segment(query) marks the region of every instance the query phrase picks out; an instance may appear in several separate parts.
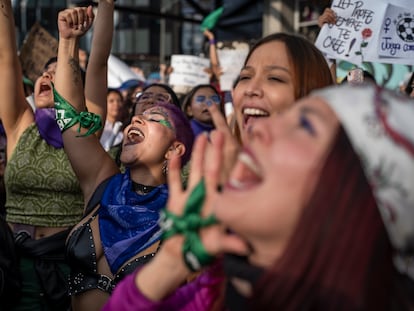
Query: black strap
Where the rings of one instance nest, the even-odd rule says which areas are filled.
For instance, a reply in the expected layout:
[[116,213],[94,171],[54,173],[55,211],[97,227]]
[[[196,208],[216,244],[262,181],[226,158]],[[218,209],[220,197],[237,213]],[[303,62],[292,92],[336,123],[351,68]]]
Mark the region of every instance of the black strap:
[[108,183],[112,176],[102,182],[95,190],[86,207],[84,213],[84,217],[90,213],[100,202],[103,194],[105,190]]

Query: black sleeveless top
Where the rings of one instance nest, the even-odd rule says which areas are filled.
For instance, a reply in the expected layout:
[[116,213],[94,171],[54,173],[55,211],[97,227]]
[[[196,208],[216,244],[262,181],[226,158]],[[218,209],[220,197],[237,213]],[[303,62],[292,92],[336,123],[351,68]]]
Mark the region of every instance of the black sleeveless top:
[[[75,295],[91,289],[99,289],[110,294],[117,283],[127,275],[131,273],[138,267],[146,263],[154,257],[156,252],[151,253],[132,260],[125,264],[116,275],[112,278],[106,275],[99,274],[97,270],[97,263],[96,250],[93,238],[91,223],[97,216],[99,208],[89,217],[89,219],[73,231],[68,238],[66,245],[66,259],[71,270],[69,277],[69,295]],[[88,204],[85,213],[87,216],[99,203],[101,197],[110,178],[99,184]]]
[[69,278],[69,295],[75,295],[91,289],[99,289],[110,294],[117,283],[127,275],[131,273],[138,267],[146,263],[154,257],[156,252],[148,254],[130,261],[125,265],[121,269],[114,278],[98,273],[97,268],[97,261],[95,247],[90,223],[96,218],[97,210],[86,222],[74,230],[67,240],[66,247],[66,258],[71,270]]

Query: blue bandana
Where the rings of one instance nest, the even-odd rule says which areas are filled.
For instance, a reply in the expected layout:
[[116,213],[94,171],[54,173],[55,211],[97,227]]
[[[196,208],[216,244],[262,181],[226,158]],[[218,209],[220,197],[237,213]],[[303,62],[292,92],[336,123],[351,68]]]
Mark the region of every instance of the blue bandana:
[[123,174],[118,174],[111,178],[106,188],[102,198],[99,213],[99,224],[101,239],[105,255],[113,274],[115,274],[123,264],[134,256],[160,239],[161,234],[161,230],[158,224],[159,216],[159,212],[166,206],[168,195],[168,189],[166,184],[158,186],[149,193],[145,195],[137,194],[133,189],[129,169]]

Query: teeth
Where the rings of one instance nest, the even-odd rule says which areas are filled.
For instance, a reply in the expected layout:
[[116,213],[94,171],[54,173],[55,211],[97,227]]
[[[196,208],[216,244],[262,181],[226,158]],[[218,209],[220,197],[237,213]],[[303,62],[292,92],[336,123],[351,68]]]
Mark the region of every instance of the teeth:
[[269,113],[266,111],[261,109],[255,108],[247,108],[243,109],[243,115],[256,116],[269,116]]
[[235,179],[230,179],[229,182],[230,186],[236,189],[242,189],[243,187],[243,183]]
[[141,137],[144,137],[143,133],[140,131],[135,129],[131,129],[128,133],[128,136],[135,135],[137,135]]
[[138,129],[132,129],[128,132],[127,136],[131,141],[135,141],[136,142],[141,141],[144,137],[143,133]]
[[261,173],[259,168],[254,162],[252,159],[247,153],[241,152],[238,156],[238,160],[245,164],[248,168],[252,170],[258,177],[261,176]]

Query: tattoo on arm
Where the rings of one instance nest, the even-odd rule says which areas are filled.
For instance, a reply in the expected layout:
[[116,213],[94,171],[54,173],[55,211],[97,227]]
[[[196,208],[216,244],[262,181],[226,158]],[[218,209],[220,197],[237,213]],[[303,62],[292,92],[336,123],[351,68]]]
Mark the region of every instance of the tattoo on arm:
[[81,76],[80,73],[80,68],[79,63],[76,59],[72,58],[69,60],[69,64],[72,70],[73,74],[73,82],[77,85],[79,84]]

